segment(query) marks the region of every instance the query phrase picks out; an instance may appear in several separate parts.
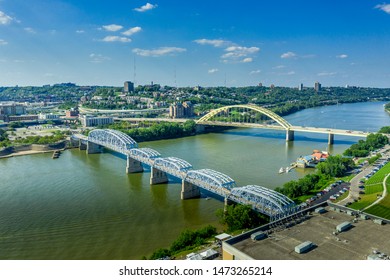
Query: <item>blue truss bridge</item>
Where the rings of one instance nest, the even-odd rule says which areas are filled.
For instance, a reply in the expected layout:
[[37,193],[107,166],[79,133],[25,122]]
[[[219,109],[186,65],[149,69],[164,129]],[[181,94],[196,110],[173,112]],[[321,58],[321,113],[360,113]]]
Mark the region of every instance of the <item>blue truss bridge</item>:
[[105,148],[121,153],[127,157],[126,173],[131,173],[144,172],[144,165],[150,166],[151,171],[150,180],[151,185],[168,182],[168,174],[182,180],[181,199],[188,199],[200,196],[200,190],[203,189],[222,197],[225,201],[225,205],[231,202],[248,205],[254,210],[270,217],[271,220],[295,213],[299,208],[291,199],[273,190],[258,185],[237,186],[236,181],[227,175],[212,169],[204,169],[194,170],[192,165],[188,162],[182,159],[175,157],[162,157],[158,151],[150,148],[139,148],[137,142],[127,135],[119,131],[108,129],[96,129],[89,132],[88,136],[77,134],[71,135],[71,140],[73,144],[78,146],[89,154],[100,153]]

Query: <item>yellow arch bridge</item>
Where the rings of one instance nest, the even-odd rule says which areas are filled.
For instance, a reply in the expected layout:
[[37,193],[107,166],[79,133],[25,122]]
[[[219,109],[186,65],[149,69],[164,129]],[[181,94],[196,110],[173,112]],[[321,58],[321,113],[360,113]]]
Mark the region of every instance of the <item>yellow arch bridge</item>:
[[328,144],[334,144],[334,135],[339,135],[361,137],[365,137],[369,134],[368,132],[347,130],[342,129],[324,128],[300,126],[295,126],[291,124],[283,118],[270,110],[256,105],[232,105],[223,107],[213,110],[199,119],[196,123],[199,125],[226,126],[235,127],[247,127],[280,130],[286,131],[286,141],[294,141],[294,131],[327,134],[328,134]]

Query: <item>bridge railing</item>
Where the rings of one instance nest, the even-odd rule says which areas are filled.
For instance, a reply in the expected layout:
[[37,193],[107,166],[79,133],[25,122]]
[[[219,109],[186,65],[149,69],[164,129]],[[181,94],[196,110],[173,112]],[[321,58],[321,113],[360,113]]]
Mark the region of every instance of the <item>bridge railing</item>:
[[153,167],[154,167],[169,174],[173,175],[182,179],[186,177],[188,171],[192,169],[192,165],[186,161],[182,159],[175,157],[167,157],[165,158],[157,158],[154,160]]

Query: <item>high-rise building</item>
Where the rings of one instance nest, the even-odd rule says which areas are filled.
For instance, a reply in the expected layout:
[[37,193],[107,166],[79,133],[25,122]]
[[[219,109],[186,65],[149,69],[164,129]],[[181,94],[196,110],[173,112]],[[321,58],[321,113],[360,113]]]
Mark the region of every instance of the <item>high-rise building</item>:
[[321,85],[318,81],[316,82],[315,83],[314,88],[316,92],[322,91],[321,90]]
[[21,104],[13,103],[0,103],[0,115],[22,115],[26,113],[26,106]]
[[185,101],[187,102],[183,102],[184,114],[185,117],[192,117],[194,114],[194,107],[192,103],[190,102],[192,101]]
[[193,104],[189,101],[187,101],[182,103],[176,102],[178,103],[173,103],[169,108],[169,116],[172,118],[181,118],[192,117],[194,114],[194,109]]
[[181,103],[179,103],[177,102],[170,105],[169,110],[169,116],[172,118],[180,118],[184,117],[184,108]]
[[132,81],[127,81],[125,82],[124,83],[124,93],[134,92],[134,83],[130,82]]
[[298,87],[299,91],[302,91],[303,89],[303,83],[300,83]]

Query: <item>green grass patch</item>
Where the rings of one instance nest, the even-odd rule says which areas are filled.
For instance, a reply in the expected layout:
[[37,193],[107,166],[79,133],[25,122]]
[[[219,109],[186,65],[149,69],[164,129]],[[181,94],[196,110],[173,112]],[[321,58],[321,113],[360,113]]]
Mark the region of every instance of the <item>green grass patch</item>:
[[356,210],[360,210],[370,205],[375,201],[377,200],[377,195],[382,193],[372,193],[374,194],[370,194],[360,195],[361,199],[356,202],[352,203],[349,207]]
[[366,212],[370,214],[390,220],[390,207],[382,205],[383,204],[379,203],[369,208],[364,212]]
[[367,194],[382,193],[383,191],[383,183],[379,183],[378,184],[370,185],[366,185],[365,187],[365,191],[364,189],[365,194]]
[[366,185],[381,183],[382,183],[387,174],[390,173],[390,163],[388,163],[384,166],[376,173],[370,178],[366,181]]
[[350,182],[352,178],[353,178],[357,175],[355,174],[350,174],[352,175],[345,176],[340,178],[340,180],[343,180],[345,182]]
[[371,207],[366,210],[367,213],[371,214],[388,219],[390,219],[390,185],[389,178],[386,183],[387,193],[386,197],[377,204]]
[[346,192],[339,196],[335,201],[336,202],[338,202],[344,199],[348,196],[349,192],[350,191],[346,191]]

